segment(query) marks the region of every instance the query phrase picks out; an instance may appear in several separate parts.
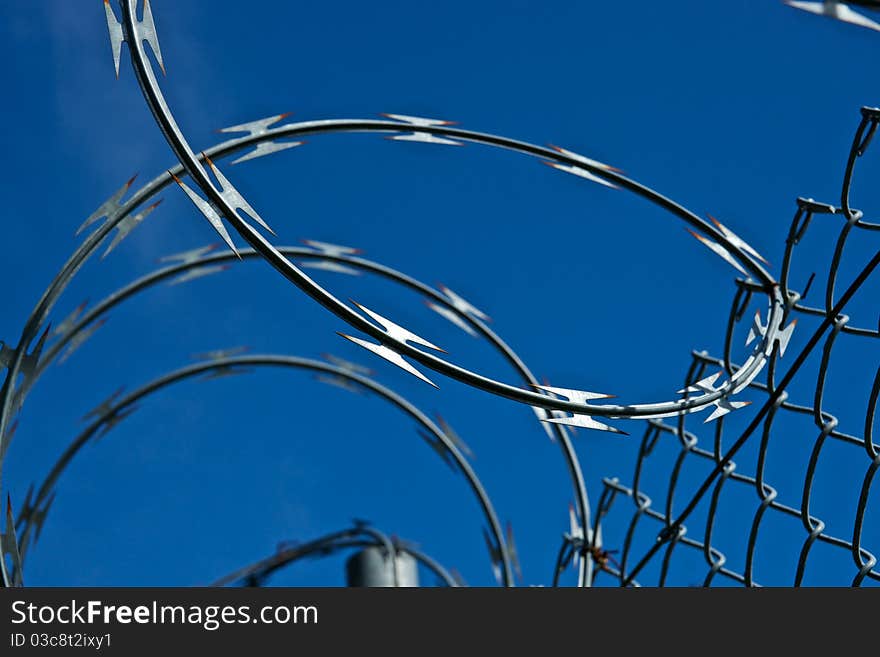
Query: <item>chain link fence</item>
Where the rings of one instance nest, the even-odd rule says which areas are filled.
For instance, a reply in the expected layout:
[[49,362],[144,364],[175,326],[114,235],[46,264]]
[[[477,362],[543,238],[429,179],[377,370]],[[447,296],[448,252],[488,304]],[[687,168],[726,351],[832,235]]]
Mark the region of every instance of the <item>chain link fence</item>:
[[[603,569],[620,583],[661,585],[682,581],[673,575],[674,563],[695,555],[701,564],[690,567],[691,584],[799,585],[817,582],[856,586],[880,580],[876,555],[880,534],[870,512],[875,475],[880,465],[880,451],[874,437],[880,382],[877,352],[880,327],[858,325],[845,313],[854,306],[877,318],[876,255],[866,266],[848,260],[846,247],[857,244],[876,250],[880,224],[865,220],[863,212],[849,207],[854,170],[873,139],[880,115],[877,108],[864,108],[847,162],[839,207],[800,197],[786,239],[780,284],[787,303],[787,317],[799,319],[798,333],[813,336],[803,347],[793,340],[789,353],[801,350],[793,364],[775,347],[765,373],[749,385],[757,412],[717,420],[714,425],[700,425],[687,418],[649,420],[636,449],[633,472],[628,478],[606,477],[595,521],[619,528],[620,555]],[[730,358],[731,349],[747,328],[752,335],[762,327],[751,302],[757,286],[749,279],[737,279],[724,341],[724,352],[719,358],[704,351],[694,352],[684,386],[693,385],[715,367],[731,373],[739,368]],[[792,272],[798,270],[798,248],[819,220],[839,225],[822,291],[814,272],[800,290],[791,286]],[[648,490],[641,484],[644,472],[665,467],[669,486],[664,490]],[[835,403],[849,411],[845,417],[837,415],[829,382],[833,379],[846,395]],[[663,461],[659,444],[671,440],[674,458]],[[831,500],[820,500],[827,487],[842,491]],[[738,529],[724,528],[733,515],[741,516]],[[811,288],[815,297],[822,295],[821,303],[806,303]],[[721,546],[718,535],[735,533]],[[842,271],[855,271],[852,280],[843,279]],[[855,492],[857,498],[849,501],[844,493]],[[820,545],[829,546],[834,552],[821,551]],[[764,552],[781,553],[764,559]],[[811,361],[815,369],[800,368]],[[843,282],[847,292],[838,294]]]

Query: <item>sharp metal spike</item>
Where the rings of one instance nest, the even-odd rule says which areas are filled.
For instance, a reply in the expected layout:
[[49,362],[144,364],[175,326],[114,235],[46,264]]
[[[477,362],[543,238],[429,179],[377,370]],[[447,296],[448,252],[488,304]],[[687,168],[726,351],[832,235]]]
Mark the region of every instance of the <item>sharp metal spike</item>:
[[219,245],[217,242],[209,245],[182,252],[161,257],[157,261],[161,263],[166,262],[172,262],[184,264],[190,264],[197,261],[210,252],[216,249]]
[[336,257],[362,254],[363,250],[359,248],[338,245],[326,242],[308,239],[302,239],[301,243],[329,256]]
[[360,304],[353,301],[351,302],[381,326],[387,335],[394,340],[402,343],[409,342],[435,350],[443,353],[447,353],[446,351],[423,338]]
[[342,376],[319,373],[314,376],[315,380],[351,392],[358,394],[362,394],[362,387],[353,381]]
[[305,141],[273,142],[261,142],[251,151],[239,157],[231,162],[233,166],[244,162],[273,154],[279,152],[303,145]]
[[0,535],[0,558],[4,559],[8,556],[11,561],[13,570],[13,585],[17,587],[22,586],[22,563],[20,550],[16,535],[12,510],[11,499],[8,494],[7,498],[6,519],[6,531]]
[[[463,146],[461,142],[423,132],[414,131],[413,133],[408,134],[388,136],[387,139],[398,141],[408,141],[439,144],[457,146]],[[455,122],[400,114],[395,114],[383,113],[383,116],[407,124],[419,127],[446,126],[455,124]]]
[[580,525],[575,509],[574,505],[570,503],[569,506],[569,517],[570,525],[569,538],[573,540],[584,540],[584,533],[583,529]]
[[473,337],[477,337],[477,334],[472,327],[463,320],[457,313],[446,307],[430,301],[424,300],[427,307],[458,327]]
[[517,578],[520,582],[522,579],[522,572],[514,537],[512,524],[509,520],[506,524],[506,538],[509,556]]
[[74,325],[76,323],[86,307],[89,301],[84,301],[71,312],[55,329],[52,333],[53,336],[61,336],[67,333]]
[[121,200],[134,182],[136,175],[131,178],[109,198],[87,218],[77,230],[75,235],[79,235],[83,230],[100,219],[110,217],[118,211],[121,206]]
[[[135,30],[138,40],[147,42],[153,51],[162,72],[166,73],[162,56],[158,41],[154,20],[149,0],[144,0],[143,11],[143,18],[135,23]],[[109,32],[116,76],[119,77],[121,49],[122,43],[126,41],[122,25],[115,15],[108,0],[104,0],[105,13]]]
[[238,365],[227,365],[215,368],[209,371],[203,376],[202,375],[201,380],[211,380],[252,373],[254,370]]
[[337,333],[341,336],[357,344],[381,357],[416,377],[436,388],[439,387],[403,358],[400,354],[386,346],[381,344],[376,344],[351,336],[341,333]]
[[180,180],[177,176],[169,171],[177,184],[187,195],[193,203],[208,220],[230,249],[234,253],[239,257],[240,256],[225,227],[223,224],[220,216],[212,205],[197,194],[187,185]]
[[232,348],[213,350],[190,355],[193,360],[202,360],[215,361],[224,360],[239,355],[248,351],[250,347],[246,346],[237,346]]
[[97,419],[109,414],[112,410],[114,404],[124,390],[124,386],[120,386],[106,399],[97,406],[82,417],[82,420],[87,420],[91,418]]
[[205,158],[222,188],[221,194],[227,202],[233,209],[243,211],[265,229],[275,236],[275,233],[263,220],[253,208],[235,188],[207,155],[203,153],[204,158]]
[[417,432],[422,439],[425,440],[432,449],[447,465],[453,472],[457,473],[458,471],[457,465],[449,451],[443,443],[427,432],[417,428]]
[[584,403],[591,400],[614,398],[614,395],[584,391],[572,389],[562,388],[545,385],[532,384],[533,387],[555,395],[564,397],[573,402],[578,403]]
[[150,3],[150,0],[143,0],[143,16],[142,20],[136,23],[135,28],[139,38],[146,41],[151,47],[164,76],[166,72],[161,52],[158,41],[157,33]]
[[29,487],[24,502],[21,507],[19,513],[19,524],[24,519],[29,517],[34,510],[32,506],[32,501],[34,494],[34,484],[32,483]]
[[484,527],[482,531],[485,544],[487,548],[492,566],[493,573],[498,584],[502,584],[502,577],[501,564],[503,560],[500,550],[496,545],[494,541]]
[[[289,116],[291,113],[283,113],[274,116],[222,129],[218,132],[225,133],[247,133],[251,138],[266,134],[274,124]],[[275,153],[302,145],[304,141],[279,142],[270,141],[258,143],[254,149],[234,160],[233,165]]]
[[760,310],[756,310],[750,330],[746,340],[746,346],[752,343],[756,338],[761,337],[763,338],[766,333],[768,327],[765,327],[761,322],[761,314]]
[[0,442],[3,446],[2,452],[4,455],[9,446],[16,433],[19,426],[19,421],[17,418],[6,430],[5,435]]
[[570,416],[546,418],[542,421],[548,423],[552,423],[597,430],[605,431],[625,435],[629,435],[628,433],[606,424],[596,421],[591,416],[580,414],[574,414]]
[[531,407],[537,418],[541,421],[541,425],[551,442],[556,442],[556,438],[552,429],[548,424],[544,422],[548,417],[554,416],[547,410],[537,406],[533,406]]
[[455,146],[463,146],[464,143],[423,132],[414,132],[408,134],[387,136],[386,139],[397,141],[405,141]]
[[718,372],[690,385],[683,389],[677,390],[678,394],[689,393],[707,393],[714,392],[716,389],[714,385],[718,378],[722,376],[723,372]]
[[573,547],[571,564],[578,569],[584,544],[584,533],[578,522],[573,505],[569,505],[570,526],[570,530],[566,537]]
[[328,353],[322,353],[321,355],[323,359],[350,373],[358,374],[366,376],[371,376],[375,373],[372,369],[364,366]]
[[231,126],[217,130],[221,133],[248,133],[249,136],[259,136],[267,133],[273,125],[286,118],[291,116],[291,112],[287,112],[237,125]]
[[[775,335],[773,342],[768,343],[764,344],[764,354],[769,357],[772,352],[773,343],[778,343],[780,357],[784,355],[788,345],[792,337],[794,329],[797,323],[797,319],[795,319],[786,327],[782,329],[782,322],[780,318],[780,323]],[[767,334],[770,325],[764,326],[761,322],[761,314],[759,309],[755,314],[752,325],[746,340],[746,345],[748,345],[758,337],[764,338]]]
[[[541,425],[551,442],[556,442],[556,436],[550,424],[543,421],[548,418],[565,418],[570,416],[565,411],[553,409],[546,409],[536,406],[531,406],[537,418],[541,421]],[[537,390],[552,398],[556,398],[559,396],[544,387],[549,387],[549,383],[545,377],[543,386],[533,386]],[[578,392],[572,390],[557,388],[562,396],[566,396],[562,391],[573,393]],[[570,425],[572,433],[576,433],[576,427]],[[605,398],[604,394],[603,396],[597,398]],[[614,396],[608,395],[609,398]]]
[[23,402],[24,395],[30,388],[33,383],[37,368],[47,339],[52,326],[47,326],[31,353],[24,356],[21,364],[20,371],[23,376],[20,402]]
[[54,490],[40,509],[34,509],[31,515],[30,523],[33,528],[33,537],[28,546],[22,546],[22,553],[23,555],[26,547],[35,546],[39,540],[48,513],[56,497],[56,493]]
[[352,276],[360,276],[361,272],[336,262],[328,261],[298,261],[297,264],[300,268],[305,268],[325,271]]
[[427,118],[409,115],[400,114],[382,113],[382,116],[398,121],[421,127],[444,126],[455,125],[456,121],[451,121]]
[[40,358],[48,336],[51,329],[51,324],[46,326],[46,328],[38,340],[37,344],[29,356],[33,359],[33,367],[35,367]]
[[175,286],[193,280],[224,271],[229,269],[229,265],[214,265],[210,266],[204,266],[189,270],[180,276],[174,279],[167,284],[170,286]]
[[109,253],[112,252],[121,241],[150,214],[163,202],[159,200],[149,206],[141,212],[135,215],[130,215],[121,220],[116,226],[117,232],[110,244],[101,257],[101,259],[106,258]]
[[765,264],[769,264],[767,260],[748,244],[737,235],[726,227],[712,215],[708,215],[709,219],[713,222],[723,235],[733,244],[750,255],[756,258]]
[[442,431],[457,447],[464,455],[471,459],[475,458],[474,453],[461,437],[441,415],[437,414],[437,421]]
[[568,157],[588,165],[601,169],[618,173],[623,173],[622,169],[608,165],[599,161],[589,158],[569,150],[550,144],[550,148]]
[[441,284],[437,287],[450,301],[455,308],[466,314],[472,315],[484,321],[491,321],[491,318],[486,314],[474,306],[462,297],[446,286]]
[[782,329],[777,333],[776,340],[779,345],[779,352],[780,356],[784,356],[785,352],[793,334],[793,332],[798,320],[794,319],[786,328]]
[[744,275],[748,275],[746,271],[735,258],[731,255],[729,251],[719,244],[697,233],[692,230],[688,229],[688,232],[707,247],[739,271]]
[[813,1],[785,0],[785,4],[790,6],[810,13],[827,16],[843,22],[852,24],[870,29],[876,31],[880,31],[880,24],[854,11],[848,6],[842,2],[837,2],[833,0],[826,0],[823,2]]
[[139,405],[133,405],[125,409],[113,409],[112,414],[103,418],[103,424],[100,433],[96,439],[99,440],[104,437],[116,426],[139,409]]
[[751,404],[751,401],[730,401],[726,399],[720,399],[714,403],[715,405],[715,410],[706,419],[703,423],[707,423],[725,415],[734,410],[742,408]]
[[104,5],[108,27],[116,77],[119,79],[121,48],[124,38],[123,29],[121,23],[117,20],[108,0],[104,0]]
[[618,186],[594,174],[587,170],[577,166],[571,165],[564,165],[557,162],[543,161],[544,164],[553,168],[588,180],[612,189],[618,189]]
[[62,364],[68,360],[75,351],[76,351],[100,328],[107,322],[107,318],[101,318],[93,323],[88,327],[80,331],[72,337],[64,353],[59,359],[59,364]]

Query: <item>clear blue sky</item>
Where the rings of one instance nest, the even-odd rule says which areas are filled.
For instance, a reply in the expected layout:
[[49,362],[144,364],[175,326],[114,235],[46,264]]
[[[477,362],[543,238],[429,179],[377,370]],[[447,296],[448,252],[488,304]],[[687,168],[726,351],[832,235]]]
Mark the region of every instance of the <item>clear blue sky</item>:
[[[390,111],[459,121],[462,126],[540,143],[558,144],[615,166],[697,212],[716,215],[778,267],[797,195],[835,203],[860,106],[880,104],[875,70],[880,34],[792,10],[773,0],[716,2],[509,2],[262,3],[153,1],[153,8],[168,76],[161,83],[184,132],[197,150],[219,142],[215,129],[289,111],[293,120],[366,117]],[[473,146],[460,148],[389,142],[374,134],[313,137],[303,148],[224,169],[278,233],[277,245],[309,238],[362,247],[368,257],[429,283],[444,282],[493,317],[493,327],[539,375],[560,386],[613,393],[628,401],[662,400],[679,388],[694,348],[719,354],[736,272],[691,238],[678,221],[636,198],[553,171],[529,158]],[[476,586],[494,583],[480,534],[481,515],[462,478],[453,474],[417,436],[413,422],[382,402],[320,385],[305,373],[265,370],[249,376],[183,384],[153,397],[104,440],[85,449],[64,476],[40,542],[30,555],[25,581],[33,585],[187,585],[205,583],[271,551],[280,540],[315,538],[360,517],[414,542]],[[258,352],[313,356],[328,351],[375,366],[378,379],[427,411],[440,411],[477,453],[474,463],[502,518],[513,521],[527,584],[548,584],[572,496],[563,461],[527,408],[434,376],[439,392],[337,337],[346,327],[258,261],[179,287],[158,286],[111,313],[107,325],[65,364],[51,368],[29,398],[3,475],[16,505],[80,430],[80,417],[122,384],[131,389],[190,361],[191,353],[243,344]],[[28,313],[78,242],[72,235],[86,216],[136,171],[142,184],[175,163],[139,92],[124,48],[120,80],[116,82],[101,1],[0,4],[5,157],[0,165],[4,211],[0,338],[15,343]],[[105,260],[94,259],[82,270],[52,315],[56,323],[85,298],[94,302],[155,267],[156,257],[213,242],[216,237],[179,190],[168,189],[162,206]],[[453,361],[511,383],[520,383],[496,353],[425,309],[418,297],[381,280],[317,274],[341,298],[352,297],[447,349]],[[833,364],[828,405],[860,436],[878,345],[857,341]],[[813,508],[843,537],[852,537],[852,514],[866,459],[844,450],[824,460]],[[631,438],[580,431],[576,442],[594,504],[604,476],[630,483],[643,424],[618,422]],[[783,500],[797,507],[814,430],[806,420],[791,425],[771,467]],[[788,585],[805,533],[786,519],[759,544],[758,581]],[[758,497],[739,491],[723,499],[719,542],[736,570]],[[839,223],[819,217],[794,274],[796,282],[818,270],[817,297]],[[299,564],[274,582],[299,585],[342,583],[344,568],[340,558]],[[854,573],[845,554],[818,547],[806,583],[847,583]],[[874,152],[859,167],[853,202],[870,216],[880,197],[871,182],[879,172]],[[676,446],[670,437],[642,484],[660,503]],[[874,327],[880,287],[875,279],[853,307],[853,324]],[[674,564],[670,584],[701,582],[706,566],[691,555]],[[864,543],[880,553],[880,501],[874,489]],[[606,546],[620,544],[630,513],[617,507],[606,528]],[[877,249],[875,240],[846,251],[850,274]],[[797,401],[810,404],[814,375],[808,370]],[[745,451],[741,468],[753,473],[754,452]],[[639,545],[648,545],[657,527],[648,524]]]

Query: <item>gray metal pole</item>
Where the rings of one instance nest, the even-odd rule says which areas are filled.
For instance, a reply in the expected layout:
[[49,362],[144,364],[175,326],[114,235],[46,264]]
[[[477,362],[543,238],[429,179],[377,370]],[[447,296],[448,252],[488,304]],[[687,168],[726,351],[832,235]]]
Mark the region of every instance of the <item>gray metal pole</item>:
[[347,560],[346,564],[347,586],[352,587],[419,587],[417,561],[409,554],[398,552],[394,555],[388,555],[383,547],[375,546],[370,546],[356,553]]

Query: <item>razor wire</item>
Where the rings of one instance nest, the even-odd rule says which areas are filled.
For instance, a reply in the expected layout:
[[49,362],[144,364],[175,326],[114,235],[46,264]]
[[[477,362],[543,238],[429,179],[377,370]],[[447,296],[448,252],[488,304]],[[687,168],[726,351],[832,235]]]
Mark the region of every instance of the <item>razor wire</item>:
[[[448,122],[392,114],[393,121],[343,120],[318,122],[311,132],[346,131],[396,131],[423,141],[434,136],[442,140],[454,137],[543,158],[556,167],[585,178],[625,188],[658,205],[694,228],[696,238],[742,273],[750,272],[765,286],[769,304],[767,329],[742,369],[715,388],[689,399],[619,405],[587,403],[612,395],[561,388],[544,388],[543,393],[527,391],[489,378],[416,348],[413,344],[443,353],[441,348],[366,307],[353,303],[363,315],[353,310],[287,260],[263,234],[237,213],[241,211],[269,233],[275,233],[206,154],[196,155],[178,125],[159,84],[145,45],[149,44],[161,70],[165,69],[149,2],[145,2],[142,18],[137,17],[137,0],[120,0],[121,20],[116,18],[109,4],[105,4],[115,63],[118,72],[122,44],[127,42],[137,82],[159,128],[184,170],[207,199],[175,177],[177,183],[234,253],[236,249],[223,222],[225,218],[245,241],[290,282],[352,327],[379,341],[378,345],[350,335],[343,336],[430,384],[435,385],[403,358],[407,356],[433,370],[484,391],[534,406],[573,413],[571,418],[551,418],[547,421],[620,432],[612,427],[592,420],[593,414],[611,418],[654,418],[693,412],[713,406],[722,411],[727,399],[746,387],[766,364],[765,347],[788,335],[780,317],[783,304],[775,279],[761,266],[759,254],[734,233],[716,221],[714,226],[666,197],[620,174],[615,168],[563,149],[546,148],[499,136],[451,128]],[[205,166],[209,167],[220,188],[212,180]]]
[[[136,399],[185,378],[209,371],[228,373],[244,365],[265,365],[303,367],[329,371],[329,365],[307,360],[278,356],[252,356],[233,358],[237,350],[205,353],[211,362],[174,372],[122,398],[122,388],[86,416],[96,418],[70,446],[56,464],[35,495],[29,490],[19,512],[14,531],[20,533],[18,562],[22,562],[32,536],[38,537],[54,497],[54,484],[77,451],[95,436],[103,434],[134,411]],[[81,304],[55,328],[59,339],[47,346],[28,375],[28,384],[20,395],[24,396],[53,362],[62,362],[94,334],[106,320],[110,310],[148,288],[163,282],[174,285],[217,272],[227,267],[227,263],[256,258],[255,251],[243,250],[238,253],[211,253],[215,244],[164,257],[159,259],[171,264],[132,282],[86,310],[86,304]],[[312,266],[350,275],[368,272],[413,290],[424,296],[426,304],[430,309],[466,332],[481,336],[509,362],[526,383],[537,382],[523,361],[488,325],[462,307],[459,297],[443,286],[439,291],[396,270],[345,252],[334,252],[329,245],[306,240],[308,247],[279,247],[281,252],[300,261],[302,266]],[[504,537],[488,497],[463,456],[457,452],[456,466],[468,479],[486,511],[490,533],[484,536],[499,583],[512,584],[511,561],[519,572],[515,556],[511,557],[512,531],[509,525]],[[544,429],[552,440],[558,440],[568,465],[576,499],[586,494],[580,469],[565,426],[544,424]],[[328,356],[337,366],[329,383],[351,379],[398,405],[404,404],[396,395],[375,383],[364,383],[357,374],[368,370],[359,365]],[[445,444],[457,438],[455,432],[440,418],[442,434],[412,404],[405,404],[402,408],[421,421],[427,430],[436,435],[444,446],[439,450],[446,461]],[[96,251],[103,242],[89,239],[84,259]],[[583,577],[589,579],[592,563],[587,559],[582,569]],[[423,436],[433,446],[430,436]]]
[[[284,115],[224,130],[249,134],[196,155],[177,125],[160,88],[144,44],[148,44],[164,73],[150,2],[145,0],[141,19],[137,17],[138,0],[119,0],[120,20],[105,1],[114,60],[118,74],[122,43],[127,43],[140,89],[179,163],[123,203],[130,181],[82,226],[105,219],[64,266],[27,321],[16,349],[3,344],[2,363],[8,371],[0,396],[0,469],[16,425],[12,421],[40,372],[62,349],[57,343],[44,361],[41,356],[50,329],[43,324],[69,281],[114,228],[118,231],[107,252],[156,207],[155,203],[134,214],[149,198],[174,180],[228,244],[231,254],[194,259],[174,269],[194,274],[221,261],[247,255],[261,256],[288,280],[334,314],[379,343],[342,335],[426,382],[434,384],[403,357],[481,390],[529,405],[560,439],[575,487],[577,506],[554,569],[554,584],[569,561],[579,565],[579,583],[586,586],[603,571],[613,574],[623,586],[637,584],[636,577],[664,551],[658,584],[664,584],[669,563],[678,544],[702,551],[709,568],[706,585],[718,574],[745,585],[759,585],[752,571],[757,535],[768,510],[800,518],[807,533],[798,562],[795,584],[801,583],[811,548],[818,541],[851,551],[857,571],[852,583],[879,579],[874,554],[861,543],[863,522],[880,454],[873,440],[873,426],[880,389],[880,368],[873,382],[862,438],[838,430],[839,420],[822,406],[827,369],[840,334],[876,340],[880,328],[852,327],[843,311],[880,262],[879,252],[839,298],[834,295],[845,243],[853,235],[880,230],[880,224],[863,221],[863,213],[850,207],[849,197],[855,163],[867,150],[880,120],[880,110],[865,107],[848,160],[839,207],[800,198],[790,232],[779,282],[763,267],[761,256],[721,222],[709,223],[663,195],[622,175],[614,168],[560,147],[547,148],[495,135],[450,127],[449,122],[394,115],[383,121],[364,119],[310,121],[273,127]],[[312,257],[313,251],[295,253],[274,245],[238,214],[240,210],[271,233],[269,227],[212,161],[253,145],[256,149],[236,160],[243,161],[299,145],[277,139],[336,132],[392,133],[393,138],[440,143],[467,141],[538,157],[555,168],[600,184],[623,188],[646,199],[690,225],[696,238],[748,278],[738,279],[722,359],[696,352],[680,397],[669,401],[625,404],[590,403],[610,395],[539,385],[511,349],[508,357],[533,390],[525,390],[489,378],[414,347],[439,348],[359,303],[357,313],[305,274],[287,255]],[[592,419],[593,415],[614,420],[647,420],[648,426],[639,445],[632,485],[606,477],[599,505],[591,516],[580,468],[562,424],[615,432],[620,430]],[[866,450],[869,459],[851,539],[825,533],[825,523],[810,513],[810,494],[817,463],[827,438]],[[810,415],[819,429],[799,505],[779,503],[777,491],[764,479],[763,464],[775,420],[784,413]],[[792,254],[816,214],[843,216],[844,220],[827,278],[823,308],[802,304],[812,279],[801,293],[790,288],[789,277]],[[725,567],[726,555],[711,542],[718,500],[727,481],[755,487],[761,501],[748,542],[748,559],[743,573]],[[682,452],[671,473],[662,512],[653,507],[651,497],[639,487],[639,476],[659,439],[667,434],[678,438]],[[733,398],[745,390],[758,391],[768,398],[734,446],[723,450],[724,415],[747,405]],[[628,497],[635,506],[618,557],[602,545],[602,524],[617,497]],[[822,342],[822,361],[812,405],[789,403],[787,389],[800,368]],[[694,458],[712,463],[714,470],[679,514],[672,503],[681,470]],[[475,308],[450,291],[430,291],[448,319],[490,335]],[[798,315],[823,321],[778,384],[777,373]],[[755,294],[766,295],[766,305],[756,311],[748,343],[756,342],[742,363],[732,359],[733,334]],[[759,465],[753,476],[739,473],[732,459],[759,426],[763,425]],[[685,427],[688,415],[702,409],[713,409],[708,419],[716,420],[713,450],[700,447],[698,435]],[[687,535],[686,519],[711,491],[710,515],[703,541]],[[659,522],[662,528],[653,546],[642,554],[633,551],[633,538],[643,517]],[[110,299],[106,308],[76,320],[64,339],[85,341],[99,325],[101,312],[120,299]],[[7,504],[7,528],[1,547],[15,561],[18,543]],[[250,252],[236,248],[224,226],[224,218],[251,247]],[[4,584],[21,583],[21,567],[10,573],[4,558],[0,559]],[[342,267],[357,263],[346,254],[326,252],[319,256]],[[41,511],[27,501],[19,518],[30,518]],[[702,377],[709,366],[720,368],[714,375]],[[198,192],[182,181],[188,175]]]
[[[272,575],[304,559],[325,557],[355,548],[374,547],[381,548],[384,560],[393,564],[399,554],[409,555],[431,572],[447,587],[459,587],[465,585],[458,571],[448,570],[412,543],[393,536],[389,536],[361,521],[356,521],[352,528],[332,533],[304,543],[295,542],[283,542],[278,545],[275,553],[222,577],[210,585],[217,587],[238,583],[247,586],[263,586]],[[397,571],[396,566],[391,566],[396,579]]]
[[214,378],[245,373],[251,368],[292,368],[314,372],[319,382],[338,386],[354,392],[368,391],[397,408],[417,422],[420,428],[418,434],[453,471],[463,475],[480,507],[490,531],[483,536],[490,547],[489,555],[499,584],[513,586],[513,573],[520,570],[510,527],[504,532],[490,498],[464,453],[469,449],[454,430],[442,419],[435,422],[402,396],[375,381],[363,372],[364,368],[331,356],[328,362],[290,356],[272,355],[237,355],[237,349],[205,354],[207,360],[176,370],[158,378],[125,395],[119,390],[85,417],[93,419],[63,452],[39,486],[28,491],[15,526],[18,542],[18,573],[23,570],[24,561],[30,547],[37,541],[55,496],[56,484],[75,457],[86,445],[102,438],[115,426],[136,411],[143,400],[168,387],[193,378],[206,377]]

